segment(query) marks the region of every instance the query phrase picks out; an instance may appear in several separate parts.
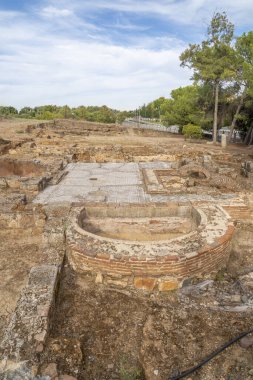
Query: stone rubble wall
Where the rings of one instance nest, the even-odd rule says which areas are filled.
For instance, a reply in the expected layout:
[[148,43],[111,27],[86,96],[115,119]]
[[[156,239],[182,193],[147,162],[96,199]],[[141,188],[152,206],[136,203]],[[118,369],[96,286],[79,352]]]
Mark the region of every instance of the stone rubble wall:
[[19,213],[19,216],[14,222],[10,220],[9,228],[14,234],[25,225],[31,229],[31,234],[35,233],[37,218],[39,222],[39,232],[42,236],[42,252],[44,264],[32,268],[29,274],[28,283],[26,287],[22,290],[21,294],[4,335],[3,339],[0,343],[0,379],[8,380],[21,379],[29,380],[42,379],[49,380],[50,376],[44,377],[37,377],[39,366],[39,359],[44,349],[47,337],[51,328],[53,321],[58,288],[65,255],[65,226],[66,220],[70,206],[59,205],[56,207],[34,207],[33,217],[24,213]]
[[36,374],[36,363],[40,354],[43,350],[49,330],[51,326],[52,319],[55,306],[55,296],[59,278],[60,268],[52,265],[44,265],[32,268],[30,272],[28,284],[23,290],[0,346],[0,351],[2,359],[0,363],[0,376],[9,372],[14,363],[16,367],[27,361],[26,367],[29,368]]
[[46,222],[46,216],[43,210],[40,206],[32,205],[25,206],[17,205],[18,209],[16,210],[7,209],[6,211],[1,214],[0,225],[0,236],[2,232],[3,233],[9,232],[9,234],[17,236],[17,235],[21,235],[36,236],[41,235]]

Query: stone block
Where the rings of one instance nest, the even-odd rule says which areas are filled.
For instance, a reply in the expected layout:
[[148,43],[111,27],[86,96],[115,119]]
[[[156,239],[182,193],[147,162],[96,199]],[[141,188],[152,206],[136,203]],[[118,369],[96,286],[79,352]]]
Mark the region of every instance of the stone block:
[[154,278],[144,277],[135,277],[134,282],[134,286],[138,289],[150,291],[153,291],[154,288],[157,282],[158,281]]
[[97,273],[95,281],[95,283],[99,284],[103,283],[103,276],[101,272]]
[[59,380],[77,380],[77,378],[66,374],[62,374],[64,375],[60,375]]
[[49,376],[52,380],[56,378],[58,376],[57,367],[56,363],[49,363],[42,371],[42,375],[47,376]]
[[33,267],[30,272],[27,286],[23,290],[12,317],[3,337],[0,347],[0,356],[10,359],[20,360],[33,360],[36,355],[37,349],[40,344],[44,345],[52,318],[55,301],[55,296],[59,275],[58,267],[53,265],[42,265],[37,267]]
[[17,153],[18,152],[14,149],[9,149],[9,152],[7,152],[11,155],[16,155]]
[[5,179],[6,178],[0,178],[0,189],[4,189],[8,188],[8,185]]
[[170,279],[172,280],[168,280],[160,282],[158,286],[159,291],[161,292],[174,290],[178,288],[179,288],[179,283],[175,280],[174,280]]
[[113,285],[121,287],[123,287],[123,288],[127,286],[128,285],[128,281],[126,279],[124,280],[116,279],[112,278],[108,278],[106,282],[109,285]]
[[221,139],[221,144],[222,148],[226,148],[227,146],[227,136],[224,134],[222,134]]
[[9,188],[14,189],[19,189],[21,185],[21,184],[20,180],[19,180],[15,178],[9,178],[5,181],[7,181],[7,184]]
[[246,161],[245,166],[246,164],[246,169],[247,171],[252,173],[253,171],[253,161]]

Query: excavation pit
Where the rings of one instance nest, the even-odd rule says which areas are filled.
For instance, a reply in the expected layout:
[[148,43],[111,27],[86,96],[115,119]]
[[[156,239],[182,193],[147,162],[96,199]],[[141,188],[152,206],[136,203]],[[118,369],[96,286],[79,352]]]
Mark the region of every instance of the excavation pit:
[[133,208],[129,206],[105,207],[93,207],[89,206],[82,210],[78,219],[79,226],[87,232],[93,234],[106,238],[130,241],[155,241],[172,239],[191,232],[196,229],[200,218],[191,206],[178,206],[167,208],[159,207],[153,208],[148,206],[144,207],[137,207]]

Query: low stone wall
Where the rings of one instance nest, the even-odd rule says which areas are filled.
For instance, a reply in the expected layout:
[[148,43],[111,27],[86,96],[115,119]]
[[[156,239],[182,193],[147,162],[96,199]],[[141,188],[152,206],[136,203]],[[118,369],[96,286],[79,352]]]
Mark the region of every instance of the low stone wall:
[[43,229],[45,224],[46,218],[45,212],[43,210],[40,206],[30,206],[32,205],[24,206],[19,206],[19,210],[7,210],[1,214],[0,227],[0,233],[3,232],[9,231],[9,233],[17,234],[34,235],[39,235],[43,233]]
[[200,218],[199,225],[196,230],[188,234],[169,240],[164,241],[148,242],[126,241],[101,237],[83,230],[75,220],[67,232],[67,252],[70,263],[76,271],[96,274],[96,281],[124,287],[128,286],[151,291],[155,290],[164,291],[179,288],[186,279],[202,276],[217,271],[225,265],[229,256],[231,239],[234,232],[234,227],[225,211],[217,206],[204,206],[194,207],[194,211]]
[[25,360],[27,362],[26,367],[28,371],[32,371],[35,375],[37,370],[36,363],[38,359],[38,355],[43,351],[45,342],[49,331],[54,309],[55,298],[59,275],[59,267],[52,265],[42,265],[44,266],[34,267],[30,272],[28,284],[24,289],[22,293],[0,346],[1,361],[0,362],[0,379],[2,374],[8,375],[10,379],[14,369],[16,370],[20,365],[23,366]]
[[37,178],[28,178],[13,176],[5,177],[0,177],[0,189],[8,190],[9,189],[14,190],[18,190],[23,191],[29,194],[36,195],[41,191],[45,189],[47,186],[49,182],[49,178],[45,177]]
[[41,252],[43,260],[43,264],[32,268],[29,274],[27,286],[22,291],[14,311],[11,316],[9,323],[4,333],[3,339],[0,343],[0,379],[16,379],[33,380],[44,377],[36,377],[39,367],[40,358],[43,352],[47,337],[50,331],[54,316],[56,298],[65,254],[65,236],[64,232],[69,210],[69,206],[59,205],[61,206],[52,207],[29,206],[25,208],[28,213],[30,207],[33,211],[32,215],[23,213],[13,224],[9,226],[9,233],[18,234],[19,230],[22,226],[29,231],[29,236],[39,233],[42,237],[42,241]]

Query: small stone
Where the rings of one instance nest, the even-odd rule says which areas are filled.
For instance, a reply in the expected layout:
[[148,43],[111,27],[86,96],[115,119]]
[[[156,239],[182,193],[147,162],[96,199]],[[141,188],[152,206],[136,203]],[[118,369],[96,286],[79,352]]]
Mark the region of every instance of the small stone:
[[231,302],[237,303],[241,302],[241,296],[239,295],[232,295],[230,298]]
[[36,352],[39,353],[43,352],[44,347],[42,343],[38,344],[36,348]]
[[59,380],[77,380],[77,378],[70,375],[65,374],[61,374],[63,375],[60,375]]
[[32,376],[36,377],[35,376],[37,375],[38,371],[38,366],[37,365],[33,365],[31,368]]
[[50,308],[50,304],[45,304],[43,305],[38,305],[37,308],[37,314],[40,316],[47,317],[49,313]]
[[98,272],[95,280],[95,283],[100,284],[104,283],[103,282],[103,276],[101,272],[99,272],[99,274]]
[[60,344],[54,343],[56,344],[52,344],[52,347],[51,347],[53,351],[58,352],[62,349],[61,348]]
[[158,376],[159,371],[157,369],[153,371],[155,376]]
[[5,179],[4,178],[0,178],[0,187],[1,189],[5,189],[9,186],[8,185]]
[[249,375],[253,376],[253,369],[250,369],[248,373],[249,373]]
[[108,278],[106,282],[109,285],[114,285],[116,286],[123,287],[123,288],[127,286],[127,280],[119,280],[111,278],[112,279]]
[[108,366],[108,369],[113,369],[114,365],[115,364],[108,364],[107,368]]
[[[57,367],[56,363],[51,363],[42,371],[42,375],[49,376],[53,379],[51,380],[56,380],[54,379],[58,376]],[[63,379],[66,380],[70,380],[68,379]]]
[[187,185],[188,187],[192,187],[195,186],[195,182],[193,178],[189,178],[187,181]]
[[42,332],[35,335],[34,337],[36,341],[40,342],[44,342],[45,340],[45,338],[47,333],[44,329]]
[[247,336],[243,337],[240,341],[240,346],[243,348],[248,348],[252,346],[253,344],[253,336]]
[[17,154],[17,151],[13,149],[10,149],[9,152],[10,155],[14,155]]
[[246,170],[249,172],[253,172],[253,162],[251,161],[246,161],[245,166],[246,166]]

